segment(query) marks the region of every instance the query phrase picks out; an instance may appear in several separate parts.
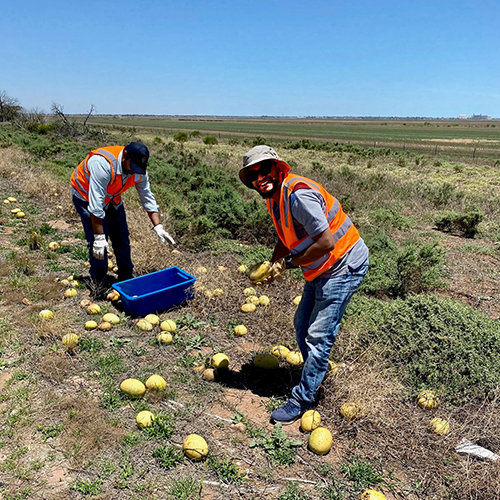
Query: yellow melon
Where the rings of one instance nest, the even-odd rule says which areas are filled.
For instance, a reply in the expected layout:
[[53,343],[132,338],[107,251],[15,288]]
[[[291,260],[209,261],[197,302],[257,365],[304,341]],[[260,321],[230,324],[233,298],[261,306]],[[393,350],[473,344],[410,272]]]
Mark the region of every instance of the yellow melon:
[[85,329],[88,330],[92,330],[98,327],[98,325],[96,321],[90,320],[85,323]]
[[331,434],[329,430],[323,427],[318,427],[311,432],[308,442],[309,449],[314,453],[320,455],[324,455],[329,452],[331,448],[333,443],[333,439]]
[[430,427],[433,432],[440,435],[446,435],[448,434],[450,430],[450,426],[448,422],[446,420],[436,417],[437,418],[433,418],[430,422]]
[[246,303],[241,306],[241,311],[247,313],[254,312],[256,309],[256,305],[255,305],[251,303]]
[[251,295],[247,297],[246,302],[246,303],[255,305],[256,306],[260,304],[259,298],[255,295]]
[[370,489],[363,492],[359,500],[386,500],[386,497],[381,493],[375,490]]
[[147,314],[144,319],[153,325],[157,325],[160,323],[159,318],[156,314]]
[[65,298],[69,298],[73,297],[77,295],[77,290],[73,288],[68,288],[70,289],[65,290],[64,295]]
[[96,315],[101,313],[101,309],[99,305],[94,303],[91,303],[87,308],[87,313],[91,315]]
[[304,432],[310,432],[314,430],[320,426],[321,421],[321,417],[318,411],[314,410],[308,410],[302,415],[300,425]]
[[153,327],[149,322],[144,319],[141,319],[137,321],[136,326],[142,331],[152,331]]
[[340,413],[343,418],[350,420],[357,420],[363,417],[367,414],[366,410],[363,405],[355,402],[348,402],[341,405],[340,409]]
[[417,398],[417,402],[420,407],[424,409],[431,410],[437,409],[440,403],[439,399],[433,391],[428,390],[424,390],[419,394]]
[[183,444],[183,449],[186,456],[190,459],[196,461],[200,461],[208,455],[208,445],[204,438],[196,434],[190,434],[184,439]]
[[112,329],[112,327],[111,323],[105,321],[101,323],[98,328],[102,331],[108,331]]
[[268,296],[263,295],[261,296],[260,296],[258,300],[259,300],[260,305],[265,306],[269,306],[270,304],[270,300]]
[[272,265],[268,260],[263,262],[255,265],[251,268],[249,273],[249,277],[251,281],[258,282],[266,278],[271,274],[272,269]]
[[299,366],[303,364],[304,362],[302,354],[300,351],[290,351],[286,356],[286,360],[290,365],[295,366]]
[[157,341],[161,344],[169,345],[172,344],[174,339],[173,338],[172,334],[168,332],[162,332],[157,335]]
[[119,300],[120,296],[119,292],[115,290],[112,290],[109,294],[108,292],[107,299],[109,301],[115,301]]
[[106,313],[102,318],[103,321],[106,322],[110,323],[112,325],[116,325],[120,323],[120,317],[113,313]]
[[279,359],[286,359],[286,357],[290,352],[290,350],[286,347],[282,345],[277,345],[272,348],[271,353]]
[[140,412],[139,412],[136,417],[136,422],[139,428],[147,428],[151,427],[153,422],[155,418],[152,412],[145,410]]
[[248,332],[247,328],[244,325],[240,324],[235,327],[233,331],[236,336],[243,336],[247,334]]
[[7,199],[12,203],[17,202],[17,199],[14,197],[8,197]]
[[71,334],[67,334],[62,337],[62,342],[66,347],[68,349],[72,349],[78,345],[78,340],[79,340],[77,335],[73,333],[69,333]]
[[239,266],[237,270],[240,273],[245,273],[247,270],[247,266],[242,264],[242,265]]
[[39,318],[42,319],[52,319],[54,316],[52,311],[47,309],[43,310],[42,309],[39,313]]
[[213,368],[218,369],[227,369],[229,365],[229,359],[227,355],[222,353],[216,353],[211,359],[211,364]]
[[147,380],[145,385],[147,389],[159,391],[163,390],[166,388],[167,384],[164,378],[159,375],[154,374],[156,375],[151,375]]
[[329,360],[328,363],[327,372],[328,372],[332,375],[333,375],[337,374],[338,370],[338,366],[337,363],[336,363],[331,360]]
[[278,360],[275,356],[270,353],[259,353],[254,357],[253,362],[254,366],[263,369],[274,369],[278,368],[279,364]]
[[48,245],[48,247],[49,249],[54,251],[60,248],[60,247],[59,243],[55,242],[50,242]]
[[253,287],[249,287],[244,289],[244,294],[247,295],[256,295],[256,292],[254,288]]
[[21,211],[20,211],[18,212],[17,212],[16,216],[19,218],[25,218],[25,213]]
[[160,328],[163,331],[171,333],[175,332],[177,328],[176,323],[172,320],[169,319],[165,320],[161,323]]
[[124,394],[133,399],[142,397],[145,393],[146,389],[145,385],[140,381],[136,379],[129,378],[121,382],[120,387],[121,390]]

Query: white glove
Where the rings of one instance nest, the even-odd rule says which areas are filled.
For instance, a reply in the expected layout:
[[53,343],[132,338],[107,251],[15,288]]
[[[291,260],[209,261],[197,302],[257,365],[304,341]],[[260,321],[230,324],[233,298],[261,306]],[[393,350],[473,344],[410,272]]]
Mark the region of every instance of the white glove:
[[165,231],[162,224],[159,224],[153,227],[153,228],[161,242],[164,243],[166,241],[172,245],[176,245],[174,240],[169,234],[169,233]]
[[105,253],[108,248],[108,243],[106,239],[106,234],[94,234],[94,241],[92,251],[94,257],[99,260],[104,260],[105,256]]

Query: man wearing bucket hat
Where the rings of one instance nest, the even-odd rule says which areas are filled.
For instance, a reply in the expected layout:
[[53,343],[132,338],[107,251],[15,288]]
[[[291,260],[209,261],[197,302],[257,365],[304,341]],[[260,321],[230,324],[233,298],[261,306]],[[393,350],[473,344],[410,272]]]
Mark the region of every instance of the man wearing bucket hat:
[[343,314],[349,301],[360,285],[368,269],[368,249],[351,220],[343,210],[338,200],[318,183],[310,179],[290,173],[290,166],[279,158],[275,150],[265,145],[259,145],[247,152],[243,159],[243,167],[239,172],[240,179],[248,187],[257,191],[265,200],[279,238],[272,255],[270,274],[262,283],[270,283],[281,277],[287,268],[301,267],[306,281],[301,300],[294,317],[296,339],[304,360],[300,383],[293,388],[289,401],[271,414],[271,421],[285,423],[294,421],[315,402],[319,387],[326,374],[330,355]]
[[108,236],[111,241],[116,258],[119,281],[133,278],[133,271],[128,228],[121,195],[132,186],[136,187],[143,207],[146,211],[153,225],[153,229],[161,242],[175,243],[172,237],[166,232],[161,223],[155,198],[150,189],[147,168],[149,157],[149,150],[142,142],[133,142],[125,146],[115,146],[103,147],[92,151],[76,168],[71,177],[73,203],[81,218],[89,249],[90,277],[96,285],[106,285],[108,266],[107,258]]

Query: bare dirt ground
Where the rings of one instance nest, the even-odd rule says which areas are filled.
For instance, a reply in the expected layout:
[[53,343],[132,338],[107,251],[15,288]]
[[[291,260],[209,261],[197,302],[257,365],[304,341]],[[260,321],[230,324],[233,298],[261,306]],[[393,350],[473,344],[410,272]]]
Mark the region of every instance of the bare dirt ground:
[[[464,482],[471,475],[477,480],[481,465],[456,456],[453,451],[458,441],[469,432],[465,424],[472,419],[476,428],[487,423],[487,415],[464,415],[465,409],[443,415],[456,423],[456,432],[449,436],[437,438],[427,432],[429,416],[413,405],[402,402],[402,388],[387,377],[381,365],[352,362],[342,365],[337,375],[329,376],[324,382],[318,407],[325,425],[333,432],[334,444],[329,454],[320,458],[307,450],[307,438],[297,422],[284,428],[288,436],[302,440],[295,464],[285,467],[270,464],[258,448],[249,448],[248,425],[255,425],[270,433],[269,404],[277,397],[285,400],[301,371],[282,367],[272,375],[256,373],[249,364],[252,355],[279,342],[293,344],[293,297],[301,293],[301,282],[286,280],[286,291],[271,287],[268,293],[276,309],[257,312],[254,328],[266,332],[234,340],[226,334],[226,325],[233,319],[242,299],[241,290],[248,285],[244,277],[236,274],[237,261],[233,258],[183,252],[176,256],[166,247],[160,247],[150,233],[144,231],[145,215],[133,205],[128,211],[134,260],[138,274],[176,264],[196,276],[208,289],[220,284],[228,292],[223,301],[216,301],[199,292],[187,308],[173,312],[178,316],[190,311],[196,319],[219,319],[207,334],[218,338],[218,348],[231,350],[231,372],[219,382],[202,408],[191,407],[189,389],[159,403],[166,408],[189,408],[190,414],[179,425],[171,441],[178,446],[187,432],[203,432],[213,450],[230,457],[248,477],[242,486],[226,485],[198,464],[185,462],[175,469],[174,477],[204,477],[201,498],[277,498],[291,482],[308,498],[318,498],[328,485],[325,476],[319,472],[327,466],[337,472],[345,457],[356,449],[378,461],[384,474],[393,474],[392,491],[385,490],[387,499],[444,499],[430,487],[433,481],[421,476],[422,465],[428,459],[430,476],[436,473],[438,460],[454,460]],[[65,270],[48,272],[45,258],[29,252],[21,242],[29,228],[47,223],[71,244],[79,242],[80,222],[72,209],[68,188],[53,185],[47,177],[39,177],[19,152],[8,150],[0,161],[1,195],[22,191],[18,205],[32,207],[24,220],[16,220],[5,206],[0,218],[0,248],[18,253],[18,262],[25,258],[26,274],[39,278],[29,292],[34,299],[27,298],[27,288],[1,285],[0,317],[11,325],[13,343],[22,343],[0,375],[0,411],[5,431],[6,420],[27,417],[15,436],[0,448],[0,481],[5,498],[32,498],[49,499],[84,498],[83,494],[69,488],[78,479],[92,480],[94,472],[86,472],[89,465],[105,456],[120,463],[118,444],[133,427],[137,407],[132,403],[119,409],[118,421],[110,426],[110,415],[98,405],[104,391],[79,358],[47,347],[58,338],[54,330],[47,331],[33,319],[39,310],[51,304],[69,313],[57,324],[57,332],[70,331],[81,316],[77,302],[90,295],[88,291],[79,292],[78,301],[64,302],[57,279],[65,278]],[[468,242],[452,235],[442,235],[442,244],[447,250],[446,265],[449,285],[439,293],[465,301],[495,319],[500,317],[499,255],[496,246],[479,239]],[[141,484],[147,484],[142,492],[106,486],[96,499],[141,498],[174,498],[167,493],[172,476],[160,479],[151,455],[152,444],[146,441],[144,453],[129,460],[141,471]],[[12,406],[12,382],[18,365],[40,377],[36,394],[25,393],[30,405],[24,405],[22,390],[16,394],[18,408]],[[337,414],[341,402],[358,398],[365,400],[369,415],[360,422],[346,422]],[[59,435],[47,438],[36,430],[64,420],[65,426]],[[112,333],[118,338],[132,338],[139,348],[150,349],[139,336],[118,329]],[[72,261],[70,254],[60,254],[61,261],[76,268],[83,277],[87,270],[83,261]],[[235,412],[246,415],[246,423],[232,423]],[[201,357],[215,353],[212,345],[199,349]],[[4,279],[13,273],[13,267],[7,264],[0,272]],[[348,352],[350,339],[339,337],[343,352]],[[148,351],[145,359],[154,366],[156,353]],[[493,474],[490,464],[484,464],[489,480]],[[206,275],[198,273],[200,264],[209,270]],[[484,498],[479,493],[466,498]],[[218,269],[221,265],[227,268],[227,273]],[[411,462],[420,470],[416,475]]]

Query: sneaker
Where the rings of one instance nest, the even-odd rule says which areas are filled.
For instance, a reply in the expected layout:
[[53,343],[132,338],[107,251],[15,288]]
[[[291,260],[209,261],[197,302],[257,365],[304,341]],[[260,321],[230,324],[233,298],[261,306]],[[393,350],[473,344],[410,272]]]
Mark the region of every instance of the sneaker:
[[291,401],[288,401],[285,405],[274,411],[271,415],[271,421],[275,423],[277,422],[286,423],[290,423],[294,421],[299,418],[302,414],[304,410],[302,408]]

